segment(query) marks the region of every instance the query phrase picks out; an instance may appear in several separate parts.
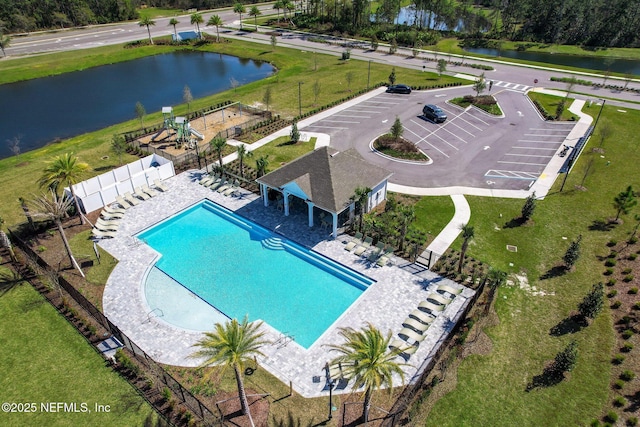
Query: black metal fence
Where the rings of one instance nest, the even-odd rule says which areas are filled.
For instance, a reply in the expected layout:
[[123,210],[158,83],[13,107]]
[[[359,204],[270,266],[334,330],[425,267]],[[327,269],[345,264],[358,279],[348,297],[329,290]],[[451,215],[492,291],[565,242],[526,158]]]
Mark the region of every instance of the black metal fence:
[[[60,287],[88,314],[97,322],[119,340],[133,355],[136,360],[146,367],[153,377],[154,384],[160,388],[159,383],[171,390],[172,394],[178,401],[186,406],[208,426],[226,426],[223,419],[203,403],[148,355],[114,324],[92,303],[71,284],[43,259],[27,243],[22,240],[18,234],[10,230],[12,240],[26,255],[30,259],[34,260],[43,269],[57,274]],[[137,390],[142,394],[143,390]]]

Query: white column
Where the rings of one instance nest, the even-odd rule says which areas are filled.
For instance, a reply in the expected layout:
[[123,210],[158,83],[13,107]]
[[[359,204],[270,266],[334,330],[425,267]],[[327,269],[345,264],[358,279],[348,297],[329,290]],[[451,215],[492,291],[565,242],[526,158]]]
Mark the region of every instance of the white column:
[[283,190],[283,196],[284,208],[284,212],[285,216],[289,216],[289,200],[288,198],[289,194],[287,191]]
[[268,187],[264,184],[261,183],[260,186],[261,191],[263,199],[263,203],[265,207],[268,207],[269,205],[268,194]]
[[331,212],[332,218],[332,235],[333,239],[336,239],[337,237],[337,226],[338,214],[334,212]]
[[352,223],[354,219],[355,215],[355,202],[354,202],[349,205],[349,221]]
[[309,227],[313,227],[314,223],[313,218],[313,213],[314,203],[308,200],[307,199],[308,209],[308,225]]

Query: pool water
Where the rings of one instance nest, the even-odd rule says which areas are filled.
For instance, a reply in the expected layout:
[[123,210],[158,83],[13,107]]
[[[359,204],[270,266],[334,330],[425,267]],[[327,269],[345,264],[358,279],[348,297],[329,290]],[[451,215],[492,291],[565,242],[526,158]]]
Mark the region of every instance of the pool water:
[[[203,201],[137,236],[162,255],[154,266],[227,317],[241,320],[247,314],[250,321],[262,320],[285,335],[291,335],[300,346],[308,348],[322,335],[371,284],[372,280],[313,251],[296,244],[209,201]],[[175,309],[189,312],[190,298],[175,298],[181,307]],[[154,275],[149,275],[146,288],[157,295],[159,286],[152,284]],[[180,325],[180,316],[165,313],[165,320]],[[204,324],[204,330],[213,330],[213,324]],[[192,321],[189,328],[196,329]]]

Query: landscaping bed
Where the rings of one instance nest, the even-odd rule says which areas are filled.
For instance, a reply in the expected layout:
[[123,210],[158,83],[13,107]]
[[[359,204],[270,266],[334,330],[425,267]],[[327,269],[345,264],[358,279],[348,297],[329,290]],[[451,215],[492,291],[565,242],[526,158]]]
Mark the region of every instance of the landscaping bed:
[[497,116],[502,116],[503,113],[494,97],[490,95],[478,95],[480,96],[465,95],[464,97],[451,99],[450,102],[463,108],[467,108],[470,104],[490,114]]
[[395,138],[389,134],[378,137],[374,142],[373,147],[380,152],[388,156],[405,160],[424,162],[428,162],[430,159],[411,142],[403,138]]

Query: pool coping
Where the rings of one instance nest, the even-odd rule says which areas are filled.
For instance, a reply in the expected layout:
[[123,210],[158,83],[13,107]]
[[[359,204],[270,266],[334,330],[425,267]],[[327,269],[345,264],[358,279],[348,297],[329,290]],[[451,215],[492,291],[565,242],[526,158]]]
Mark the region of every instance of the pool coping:
[[[405,374],[405,383],[415,381],[460,317],[474,291],[426,270],[414,272],[407,261],[393,257],[393,266],[375,267],[344,249],[345,235],[332,240],[328,232],[320,227],[308,228],[306,212],[293,213],[287,218],[274,207],[264,207],[258,196],[247,192],[238,197],[227,197],[197,184],[201,171],[187,171],[164,182],[170,190],[127,210],[115,238],[101,241],[99,245],[119,260],[107,281],[103,297],[103,310],[105,315],[150,356],[159,363],[178,366],[197,366],[200,361],[189,357],[195,349],[194,344],[203,337],[203,333],[178,328],[156,318],[149,310],[144,294],[144,280],[158,253],[132,236],[206,198],[272,231],[277,225],[279,233],[292,240],[369,277],[375,281],[334,323],[308,350],[287,339],[280,332],[264,324],[267,339],[273,343],[261,347],[264,357],[258,357],[259,365],[286,383],[290,383],[295,391],[306,398],[326,396],[328,392],[325,368],[326,362],[337,356],[326,345],[342,343],[338,328],[351,327],[358,329],[370,322],[384,333],[392,332],[396,338],[404,320],[439,284],[446,284],[462,291],[435,320],[417,351],[402,368]],[[334,393],[351,393],[351,386],[347,384]],[[401,379],[396,377],[393,384],[401,384]]]

